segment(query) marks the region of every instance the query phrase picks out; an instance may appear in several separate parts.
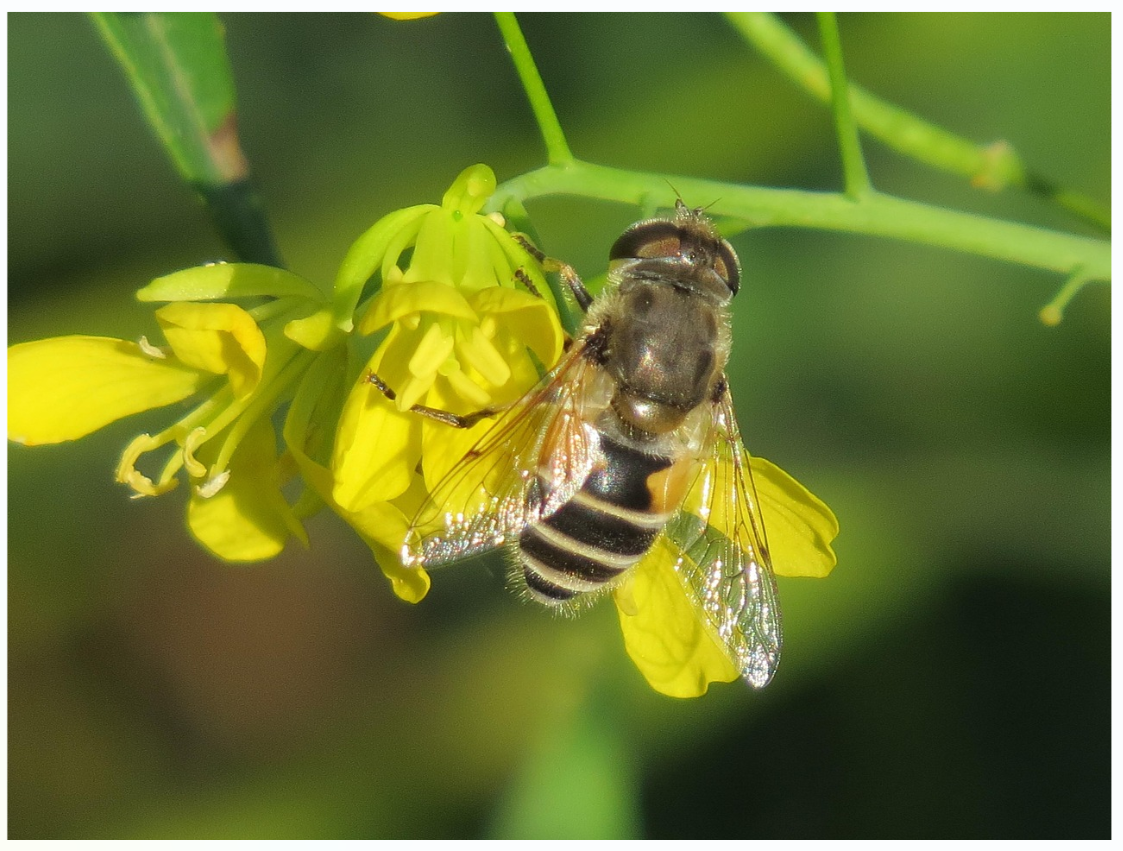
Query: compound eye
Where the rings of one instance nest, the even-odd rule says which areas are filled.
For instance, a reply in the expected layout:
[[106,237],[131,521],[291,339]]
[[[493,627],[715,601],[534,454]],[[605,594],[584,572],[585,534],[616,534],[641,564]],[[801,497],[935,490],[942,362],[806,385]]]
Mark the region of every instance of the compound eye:
[[622,259],[647,259],[678,256],[681,249],[681,230],[674,222],[664,221],[651,221],[638,224],[625,231],[612,246],[609,257],[610,261]]
[[731,293],[735,295],[739,291],[740,277],[740,266],[738,258],[731,245],[726,240],[721,240],[717,247],[717,251],[714,262],[714,268],[717,273],[727,284]]

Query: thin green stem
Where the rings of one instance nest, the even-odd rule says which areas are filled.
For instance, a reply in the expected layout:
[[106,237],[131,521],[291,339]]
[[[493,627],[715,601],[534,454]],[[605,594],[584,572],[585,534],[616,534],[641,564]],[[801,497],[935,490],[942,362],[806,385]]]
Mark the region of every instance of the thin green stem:
[[[1110,232],[1110,210],[1092,199],[1063,189],[1028,168],[1011,145],[1002,141],[982,146],[951,133],[877,97],[855,84],[850,84],[850,103],[857,125],[863,130],[904,155],[923,163],[968,178],[974,186],[994,190],[1015,186],[1046,199],[1104,230]],[[830,103],[831,89],[826,65],[775,14],[743,12],[726,14],[727,19],[741,35],[795,83],[823,103]]]
[[1040,321],[1047,326],[1056,326],[1062,321],[1064,310],[1072,299],[1089,281],[1086,271],[1082,268],[1077,268],[1060,289],[1052,301],[1040,310],[1039,315]]
[[818,12],[818,19],[822,44],[829,71],[832,96],[832,108],[842,162],[847,196],[856,201],[871,191],[871,184],[861,149],[857,126],[851,110],[849,93],[836,15],[831,12]]
[[717,198],[708,208],[713,215],[734,217],[750,227],[790,227],[819,229],[888,237],[942,247],[1069,275],[1081,267],[1088,280],[1111,280],[1110,242],[950,210],[879,193],[870,193],[857,203],[842,194],[743,186],[688,177],[635,172],[575,161],[564,166],[547,166],[520,176],[499,186],[489,205],[498,210],[511,198],[522,200],[561,194],[641,205],[646,199],[657,198],[666,209],[674,207],[675,195],[667,180],[685,197],[704,203]]
[[562,129],[532,55],[514,14],[509,12],[495,12],[495,18],[531,106],[547,151],[547,159],[550,164],[564,164],[574,160]]
[[271,381],[254,395],[252,404],[248,405],[240,415],[224,438],[216,459],[209,469],[209,476],[214,477],[226,469],[237,447],[260,417],[267,416],[276,407],[277,401],[285,391],[294,391],[298,380],[307,370],[318,353],[297,347],[291,359],[275,376]]

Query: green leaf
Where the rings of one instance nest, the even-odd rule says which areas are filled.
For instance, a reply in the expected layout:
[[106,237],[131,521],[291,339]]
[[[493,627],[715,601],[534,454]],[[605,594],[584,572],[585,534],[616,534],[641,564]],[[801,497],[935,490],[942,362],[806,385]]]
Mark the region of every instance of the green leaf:
[[249,166],[238,141],[234,82],[226,53],[222,24],[213,13],[92,13],[92,20],[124,71],[146,117],[183,178],[201,194],[223,238],[241,259],[282,266],[257,196],[249,178]]
[[168,150],[181,174],[191,182],[228,183],[247,176],[247,165],[238,145],[235,127],[235,93],[219,20],[210,13],[95,13],[92,18],[129,79],[147,118]]

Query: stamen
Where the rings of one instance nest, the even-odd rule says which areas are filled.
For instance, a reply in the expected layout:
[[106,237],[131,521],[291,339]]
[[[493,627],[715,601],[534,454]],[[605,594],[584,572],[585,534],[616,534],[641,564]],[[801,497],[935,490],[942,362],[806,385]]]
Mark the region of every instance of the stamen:
[[156,496],[169,491],[175,487],[177,483],[174,479],[169,482],[157,484],[135,468],[140,456],[164,445],[170,440],[165,432],[155,438],[147,434],[140,435],[128,444],[122,455],[116,471],[116,480],[120,483],[126,484],[134,490],[136,496]]
[[398,410],[403,412],[407,411],[424,398],[432,386],[435,377],[435,373],[425,378],[417,378],[412,376],[408,378],[404,385],[398,392],[397,397],[394,403]]
[[473,328],[465,334],[459,334],[456,343],[456,350],[462,360],[477,370],[485,380],[494,386],[501,386],[509,380],[511,374],[510,367],[496,348],[478,326]]
[[445,333],[438,323],[433,323],[426,331],[408,363],[408,370],[415,377],[423,380],[427,379],[431,381],[436,372],[452,352],[455,344],[453,338]]
[[138,345],[143,354],[156,359],[166,359],[167,355],[163,349],[150,343],[147,339],[147,337],[142,335],[138,341]]
[[183,456],[184,466],[191,478],[203,478],[207,472],[207,467],[194,457],[195,451],[206,442],[208,434],[206,428],[200,426],[191,431],[185,438],[183,444]]
[[465,375],[463,371],[459,370],[446,376],[454,391],[474,407],[483,408],[491,402],[491,396]]
[[222,490],[228,481],[231,474],[229,470],[224,471],[202,483],[196,486],[196,493],[203,498],[208,498],[212,497]]

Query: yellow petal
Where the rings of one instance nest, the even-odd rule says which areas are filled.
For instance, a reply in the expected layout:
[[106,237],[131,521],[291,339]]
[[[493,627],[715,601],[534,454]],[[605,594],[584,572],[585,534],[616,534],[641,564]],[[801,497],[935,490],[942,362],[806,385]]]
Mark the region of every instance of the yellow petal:
[[[422,424],[422,456],[426,485],[431,491],[444,476],[483,436],[496,421],[487,417],[468,429],[457,428],[429,419]],[[473,487],[479,482],[472,482]]]
[[523,343],[506,333],[497,335],[496,344],[510,370],[510,377],[504,385],[491,389],[491,406],[504,406],[513,403],[538,384],[541,377],[538,366]]
[[184,363],[209,372],[227,375],[236,397],[240,399],[252,393],[260,379],[266,355],[265,339],[252,317],[243,309],[233,304],[177,302],[156,310],[156,317],[173,351]]
[[368,369],[374,371],[396,394],[412,377],[408,366],[423,331],[421,327],[410,329],[406,328],[403,323],[394,323],[368,365]]
[[400,12],[396,13],[386,12],[381,12],[380,14],[391,19],[401,21],[408,21],[437,15],[440,12]]
[[[503,342],[501,353],[511,372],[509,380],[502,386],[486,392],[462,373],[455,373],[435,382],[426,400],[426,405],[462,415],[478,412],[486,407],[503,409],[513,403],[538,383],[539,376],[524,347],[508,336]],[[470,429],[456,429],[428,419],[423,423],[423,469],[428,487],[433,488],[440,480],[496,422],[496,417],[489,417],[482,420]],[[532,431],[540,420],[528,417],[524,428]],[[521,438],[511,435],[511,443],[517,442]]]
[[399,598],[412,603],[419,602],[428,592],[431,582],[429,575],[424,569],[413,567],[404,567],[400,560],[401,546],[405,539],[409,520],[397,506],[388,502],[374,502],[359,512],[341,515],[358,533],[370,548],[385,576],[390,580],[393,591]]
[[822,578],[828,575],[836,564],[836,556],[830,544],[839,532],[838,520],[826,505],[780,468],[765,459],[754,457],[750,461],[774,572],[778,575]]
[[214,554],[227,561],[246,562],[268,559],[280,553],[290,535],[295,535],[307,545],[306,534],[281,494],[277,463],[276,439],[268,418],[261,418],[241,441],[230,462],[228,481],[213,495],[205,498],[197,491],[192,494],[187,511],[188,526],[194,537]]
[[[358,511],[373,502],[392,499],[406,490],[420,455],[421,430],[418,415],[400,411],[372,384],[360,377],[350,392],[339,419],[331,467],[334,477],[333,500],[347,511]],[[378,355],[372,361],[372,368],[377,370]]]
[[405,538],[408,521],[400,509],[388,502],[375,502],[358,512],[349,512],[332,499],[333,478],[330,470],[316,463],[306,455],[298,451],[293,454],[304,479],[342,519],[354,528],[371,550],[379,567],[390,582],[395,595],[406,602],[417,603],[425,597],[431,585],[430,577],[424,569],[416,567],[405,568],[400,562],[400,547]]
[[84,336],[69,336],[14,345],[8,351],[8,438],[28,445],[48,444],[80,438],[122,417],[175,402],[192,395],[210,376],[170,359],[154,358],[144,353],[138,344],[114,339]]
[[310,439],[313,418],[332,391],[332,375],[338,371],[338,365],[329,355],[317,361],[302,382],[287,415],[284,430],[285,442],[305,481],[315,493],[357,531],[371,549],[379,566],[390,581],[396,595],[409,602],[419,602],[426,594],[430,585],[428,574],[421,568],[406,568],[402,566],[398,550],[405,537],[406,520],[404,514],[392,504],[376,502],[359,512],[348,512],[333,499],[335,481],[331,470],[313,460],[305,451]]
[[506,405],[514,402],[538,384],[541,378],[538,368],[524,348],[519,351],[512,351],[507,354],[507,361],[511,368],[511,378],[507,385],[494,393],[496,405]]
[[495,317],[503,329],[509,332],[534,352],[545,367],[551,368],[560,357],[563,349],[564,335],[556,314],[551,305],[540,298],[525,292],[505,287],[493,287],[477,291],[470,296],[469,303],[480,317]]
[[739,673],[725,651],[711,635],[687,595],[686,589],[673,568],[678,552],[668,541],[661,539],[633,570],[628,582],[614,593],[627,652],[653,689],[668,696],[685,698],[703,695],[711,682],[730,682],[739,678]]
[[451,317],[477,322],[477,316],[461,293],[451,285],[426,280],[400,284],[380,290],[358,326],[359,333],[368,334],[409,314],[426,311]]
[[289,296],[303,297],[315,301],[322,301],[324,296],[319,289],[306,280],[286,270],[264,265],[243,263],[217,263],[187,269],[156,279],[137,292],[137,299],[146,302],[159,301],[163,302],[196,301],[262,296],[284,297]]

